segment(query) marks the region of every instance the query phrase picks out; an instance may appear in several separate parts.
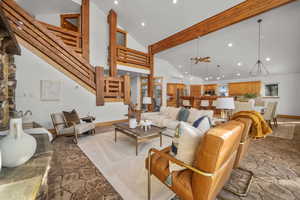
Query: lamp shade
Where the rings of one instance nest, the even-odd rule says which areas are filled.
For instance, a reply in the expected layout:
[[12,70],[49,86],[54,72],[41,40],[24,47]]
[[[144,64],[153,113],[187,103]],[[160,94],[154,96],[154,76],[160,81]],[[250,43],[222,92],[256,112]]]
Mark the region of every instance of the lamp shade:
[[208,107],[209,105],[209,100],[201,100],[200,106],[201,105],[203,107]]
[[217,102],[216,108],[219,109],[226,109],[230,110],[235,109],[234,99],[232,98],[219,98],[218,97]]
[[143,104],[152,104],[152,100],[151,97],[143,97]]

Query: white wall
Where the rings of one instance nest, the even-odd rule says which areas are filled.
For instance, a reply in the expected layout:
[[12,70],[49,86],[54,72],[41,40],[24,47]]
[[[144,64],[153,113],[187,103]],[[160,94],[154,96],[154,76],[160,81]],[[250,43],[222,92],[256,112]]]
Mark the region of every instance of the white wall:
[[[205,82],[205,84],[216,83],[220,84],[224,84],[232,82],[261,81],[264,83],[279,83],[279,97],[278,99],[268,98],[265,99],[266,102],[273,101],[278,101],[279,104],[277,113],[279,114],[286,115],[293,115],[300,116],[300,106],[299,102],[300,96],[300,73],[295,73],[297,74],[275,75],[263,77],[257,77],[242,79],[226,80],[215,82]],[[261,95],[264,96],[264,87],[262,87]]]
[[140,77],[138,76],[134,76],[136,77],[131,77],[131,103],[136,104],[140,104]]
[[36,15],[35,18],[40,21],[53,25],[58,26],[60,26],[60,14],[58,13],[53,13],[55,14],[40,15]]
[[[17,81],[16,100],[17,110],[31,110],[33,113],[33,119],[44,126],[48,128],[52,127],[50,116],[50,113],[59,112],[65,110],[69,111],[75,108],[82,117],[89,113],[96,116],[96,122],[103,122],[123,119],[127,118],[124,116],[127,112],[127,107],[122,103],[106,103],[104,107],[96,107],[95,95],[89,92],[80,86],[75,82],[48,64],[25,48],[22,47],[22,56],[16,56],[17,74]],[[60,80],[62,83],[62,91],[61,100],[58,102],[45,102],[40,100],[40,80]]]
[[165,106],[166,106],[167,102],[167,83],[181,83],[182,81],[179,77],[183,76],[182,75],[176,68],[167,61],[159,58],[155,57],[154,62],[154,76],[159,77],[163,77],[163,86],[162,105]]

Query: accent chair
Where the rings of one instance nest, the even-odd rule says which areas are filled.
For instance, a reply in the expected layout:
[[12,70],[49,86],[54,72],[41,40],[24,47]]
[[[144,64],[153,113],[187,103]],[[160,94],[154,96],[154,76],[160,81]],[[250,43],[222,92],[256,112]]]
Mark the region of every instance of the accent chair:
[[75,144],[77,144],[79,135],[84,134],[82,133],[91,132],[94,136],[95,132],[95,124],[93,123],[87,123],[81,122],[78,124],[77,124],[74,122],[73,121],[71,126],[68,126],[67,122],[63,114],[64,113],[52,113],[51,116],[52,122],[54,127],[56,131],[56,137],[53,139],[55,139],[59,136],[73,136],[74,138],[73,140]]
[[[171,186],[165,184],[169,188],[183,200],[215,200],[217,196],[229,178],[232,171],[236,163],[238,162],[237,157],[240,146],[242,135],[245,128],[245,123],[238,120],[233,120],[209,130],[205,135],[198,147],[195,156],[195,160],[193,165],[188,165],[176,159],[169,154],[171,148],[167,148],[160,151],[156,149],[150,149],[148,157],[146,160],[146,167],[148,170],[148,200],[151,200],[151,174],[158,178],[164,184],[166,179],[171,173],[173,182]],[[169,161],[185,168],[184,170],[169,172]]]

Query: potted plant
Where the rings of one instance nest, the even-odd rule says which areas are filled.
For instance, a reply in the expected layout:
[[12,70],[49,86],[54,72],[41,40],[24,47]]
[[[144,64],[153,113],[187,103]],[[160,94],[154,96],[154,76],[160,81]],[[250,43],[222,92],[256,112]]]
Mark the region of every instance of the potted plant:
[[252,93],[246,93],[245,95],[244,93],[244,98],[247,99],[254,99],[258,96],[256,94]]

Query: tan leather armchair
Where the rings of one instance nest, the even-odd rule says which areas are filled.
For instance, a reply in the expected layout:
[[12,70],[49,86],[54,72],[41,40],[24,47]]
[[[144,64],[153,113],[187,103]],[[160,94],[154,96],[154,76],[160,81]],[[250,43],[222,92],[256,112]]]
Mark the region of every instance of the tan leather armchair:
[[245,125],[240,121],[233,120],[209,130],[207,134],[204,137],[198,148],[193,166],[188,165],[176,159],[168,154],[170,150],[169,148],[159,151],[155,149],[150,149],[148,158],[146,160],[146,166],[148,170],[148,200],[151,200],[151,175],[153,175],[164,183],[169,174],[169,161],[186,168],[185,170],[172,172],[172,177],[173,183],[171,187],[167,186],[183,200],[214,200],[229,178],[235,163],[241,138]]
[[250,177],[248,181],[247,186],[244,192],[242,193],[238,193],[235,191],[225,188],[227,191],[232,192],[232,193],[241,197],[243,197],[247,196],[247,194],[250,188],[253,178],[253,172],[240,167],[240,164],[242,160],[245,156],[248,151],[249,146],[252,140],[252,137],[249,135],[252,124],[252,120],[248,118],[240,118],[236,120],[244,124],[244,129],[242,133],[241,140],[238,149],[237,154],[234,165],[234,169],[238,169],[248,173],[250,174]]

